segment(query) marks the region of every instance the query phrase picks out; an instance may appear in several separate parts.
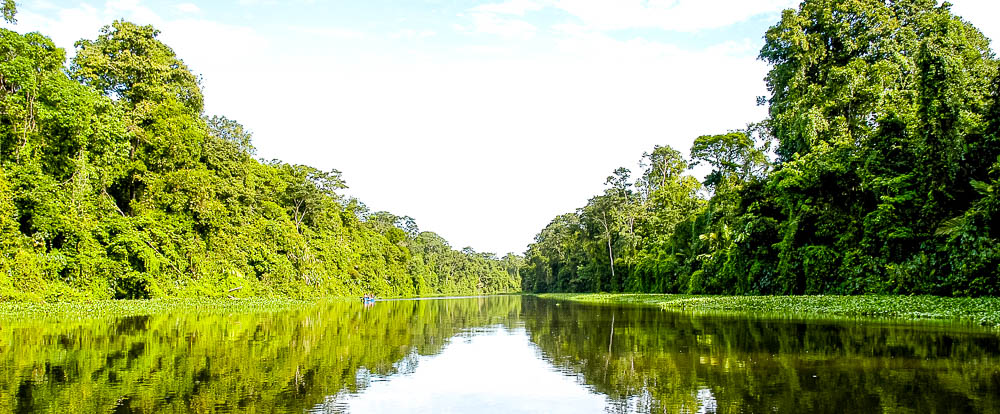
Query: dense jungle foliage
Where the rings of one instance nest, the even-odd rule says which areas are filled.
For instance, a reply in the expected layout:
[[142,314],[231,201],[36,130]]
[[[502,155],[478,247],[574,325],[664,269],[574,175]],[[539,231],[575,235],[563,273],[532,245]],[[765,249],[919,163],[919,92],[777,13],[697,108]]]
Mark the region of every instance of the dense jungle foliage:
[[[0,299],[49,300],[191,296],[293,296],[345,295],[366,292],[397,296],[502,292],[519,289],[519,258],[510,255],[501,260],[492,254],[453,250],[440,235],[420,231],[411,218],[367,210],[364,204],[336,193],[346,187],[338,171],[255,159],[250,133],[234,120],[205,114],[199,79],[169,47],[158,40],[155,28],[119,21],[102,29],[97,39],[77,41],[75,54],[67,68],[65,52],[42,34],[0,30]],[[6,0],[2,7],[5,20],[14,21],[14,2]]]
[[[697,137],[687,158],[672,148],[658,146],[642,157],[643,172],[633,181],[627,168],[618,169],[607,181],[607,189],[575,212],[555,217],[528,248],[522,273],[525,291],[606,291],[750,294],[887,293],[953,295],[999,295],[1000,291],[1000,85],[997,60],[984,34],[933,0],[805,0],[797,10],[785,10],[779,22],[767,31],[760,57],[772,66],[765,79],[770,95],[757,100],[770,109],[768,118],[741,131]],[[713,169],[702,183],[685,173],[694,164],[706,164]]]

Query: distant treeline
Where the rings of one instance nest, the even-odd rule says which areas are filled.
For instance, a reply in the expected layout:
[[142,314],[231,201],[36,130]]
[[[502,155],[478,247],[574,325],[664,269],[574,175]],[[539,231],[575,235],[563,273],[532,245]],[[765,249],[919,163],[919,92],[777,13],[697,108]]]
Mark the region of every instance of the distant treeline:
[[[522,273],[525,291],[606,291],[757,294],[885,293],[956,295],[999,295],[1000,289],[1000,83],[997,60],[985,35],[934,0],[852,1],[805,0],[797,10],[786,10],[778,23],[767,31],[760,58],[772,66],[765,79],[770,95],[757,100],[770,109],[768,118],[742,131],[697,137],[687,159],[671,147],[657,147],[642,157],[643,171],[634,181],[623,167],[608,178],[606,190],[575,212],[556,217],[530,244]],[[696,163],[713,168],[703,183],[685,173]]]
[[[519,257],[453,250],[444,239],[431,232],[420,232],[412,219],[383,212],[369,212],[362,203],[337,194],[346,187],[339,172],[255,159],[250,134],[239,123],[221,116],[206,117],[199,80],[169,47],[157,40],[158,30],[118,20],[100,31],[98,39],[77,41],[75,55],[67,68],[65,52],[44,35],[0,29],[0,299],[51,300],[185,296],[292,296],[343,295],[370,292],[388,295],[464,294],[520,290]],[[11,23],[16,15],[12,0],[2,3],[3,17]]]

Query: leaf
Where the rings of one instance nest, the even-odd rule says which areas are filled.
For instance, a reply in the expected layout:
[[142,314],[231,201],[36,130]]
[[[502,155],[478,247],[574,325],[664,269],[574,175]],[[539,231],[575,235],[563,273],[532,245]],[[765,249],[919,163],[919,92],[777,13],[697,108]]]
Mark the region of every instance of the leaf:
[[982,181],[972,180],[970,183],[973,188],[981,195],[986,196],[993,191],[992,186]]
[[965,225],[966,222],[964,214],[944,221],[940,223],[934,233],[936,237],[937,236],[946,236],[954,234],[958,229]]

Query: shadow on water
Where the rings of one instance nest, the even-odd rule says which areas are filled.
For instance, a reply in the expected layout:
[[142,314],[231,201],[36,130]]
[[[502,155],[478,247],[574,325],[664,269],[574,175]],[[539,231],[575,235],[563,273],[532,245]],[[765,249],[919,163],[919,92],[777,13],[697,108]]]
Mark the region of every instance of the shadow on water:
[[[183,312],[139,317],[45,321],[12,320],[0,322],[0,412],[304,412],[336,396],[362,393],[373,381],[388,381],[413,373],[428,356],[440,353],[452,341],[492,334],[498,325],[528,336],[537,355],[557,370],[607,399],[611,412],[1000,412],[1000,338],[996,333],[954,326],[823,321],[787,321],[674,313],[643,307],[581,305],[519,296],[491,297],[379,302],[369,308],[354,302],[320,303],[292,311],[241,313]],[[506,358],[501,349],[481,358]]]

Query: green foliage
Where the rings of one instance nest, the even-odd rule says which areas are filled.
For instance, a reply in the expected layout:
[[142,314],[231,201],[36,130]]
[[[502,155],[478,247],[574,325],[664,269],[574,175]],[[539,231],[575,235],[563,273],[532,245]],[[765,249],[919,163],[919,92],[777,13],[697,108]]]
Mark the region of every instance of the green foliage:
[[726,134],[701,136],[695,139],[691,149],[691,158],[697,163],[703,161],[712,166],[713,170],[706,178],[705,185],[718,191],[723,187],[729,186],[733,182],[744,182],[765,172],[767,167],[767,160],[764,152],[757,148],[748,133],[740,132],[731,132]]
[[697,195],[700,186],[696,179],[683,173],[688,164],[680,153],[669,147],[657,147],[650,153],[644,154],[642,164],[645,169],[634,185],[629,182],[630,171],[620,167],[606,181],[608,187],[602,195],[592,198],[587,205],[576,212],[559,216],[538,234],[526,253],[523,277],[524,289],[538,292],[561,291],[622,291],[667,290],[659,274],[676,269],[676,243],[670,238],[685,220],[690,220],[705,204]]
[[432,253],[426,250],[413,219],[372,220],[357,200],[346,200],[337,192],[347,187],[338,170],[324,171],[308,166],[255,160],[251,133],[233,119],[202,114],[202,94],[198,79],[158,36],[156,28],[118,21],[103,29],[97,39],[77,41],[77,52],[68,70],[64,69],[65,53],[43,35],[0,30],[0,158],[0,299],[28,300],[125,299],[172,297],[306,297],[371,293],[393,296],[490,293],[517,290],[520,284],[519,273],[491,254],[455,252],[442,240]]
[[[658,146],[644,164],[658,166],[637,181],[638,197],[629,198],[628,183],[620,181],[577,213],[586,225],[570,249],[542,248],[549,238],[540,238],[529,248],[524,287],[538,291],[620,291],[624,279],[624,290],[642,292],[754,294],[886,293],[973,296],[1000,294],[1000,242],[994,221],[1000,145],[1000,81],[999,64],[982,33],[932,0],[848,1],[805,0],[797,10],[786,10],[778,23],[767,31],[760,57],[773,66],[767,75],[769,118],[742,131],[697,137],[690,152],[694,163],[705,162],[713,168],[703,184],[712,195],[706,199],[681,184],[664,190],[665,170],[681,176],[683,168],[667,168],[659,159],[671,152]],[[541,264],[555,270],[566,266],[597,271],[602,283],[570,287]],[[618,266],[608,266],[597,253],[600,244]],[[773,141],[777,143],[774,163],[766,160]],[[568,257],[585,257],[581,263],[568,263]],[[539,285],[546,276],[556,278]]]
[[863,317],[920,320],[962,321],[996,328],[1000,327],[1000,298],[951,298],[932,296],[870,295],[842,296],[829,295],[807,296],[720,296],[664,294],[618,294],[596,293],[580,294],[558,293],[545,293],[536,296],[548,299],[566,300],[585,303],[618,304],[632,304],[654,306],[664,309],[703,312],[731,312],[742,315],[748,314],[784,318],[800,318]]
[[74,78],[104,94],[123,101],[135,109],[142,110],[145,103],[176,100],[193,113],[201,113],[203,106],[203,98],[198,79],[175,54],[172,49],[158,40],[159,31],[150,26],[140,26],[120,19],[101,29],[100,35],[94,40],[80,40],[74,45],[78,49],[70,70]]
[[2,13],[4,21],[11,23],[16,23],[16,5],[15,0],[3,0],[3,2],[0,6],[0,13]]

